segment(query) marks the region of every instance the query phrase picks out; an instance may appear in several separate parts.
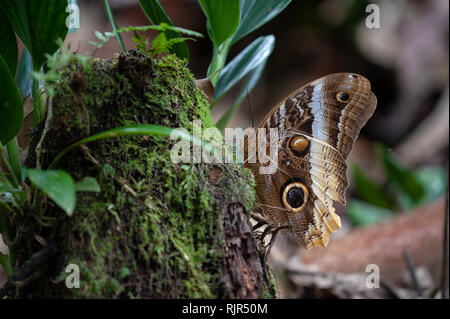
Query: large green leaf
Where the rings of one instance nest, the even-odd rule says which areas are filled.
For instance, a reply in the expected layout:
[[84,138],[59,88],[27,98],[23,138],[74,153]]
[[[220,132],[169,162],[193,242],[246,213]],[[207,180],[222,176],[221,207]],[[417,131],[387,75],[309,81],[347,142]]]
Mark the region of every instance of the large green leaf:
[[14,30],[30,53],[32,57],[33,61],[34,70],[38,71],[46,60],[45,53],[53,54],[59,47],[56,41],[58,38],[65,39],[68,31],[66,24],[67,15],[66,10],[68,3],[66,0],[42,0],[38,1],[32,0],[0,0],[0,2]]
[[354,199],[351,199],[348,205],[347,212],[348,216],[355,225],[360,226],[366,226],[377,223],[383,220],[389,219],[393,216],[394,212],[391,210],[378,207],[365,202]]
[[[174,26],[173,22],[166,13],[160,3],[156,0],[138,0],[144,12],[150,21],[154,24],[158,25],[162,23],[165,23],[171,26]],[[179,58],[189,60],[189,52],[186,43],[182,42],[174,45],[170,48],[170,52],[178,56]],[[167,39],[178,38],[183,38],[179,32],[171,31],[167,31],[166,34]]]
[[59,170],[47,170],[47,171],[36,169],[27,169],[28,177],[31,181],[60,207],[65,211],[68,216],[72,215],[74,210],[76,201],[75,184],[71,176],[67,172]]
[[219,46],[233,35],[239,24],[240,13],[239,6],[239,0],[198,0],[204,12],[208,19],[208,29],[211,39],[217,47]]
[[271,35],[259,37],[255,40],[241,52],[230,62],[225,66],[221,72],[215,87],[214,100],[216,102],[237,83],[261,64],[265,63],[273,50],[275,42],[275,37]]
[[410,198],[411,202],[419,202],[424,194],[424,190],[416,178],[411,171],[402,166],[395,157],[386,147],[381,144],[376,144],[376,151],[383,164],[388,181],[391,183]]
[[360,197],[369,203],[376,206],[384,208],[393,209],[395,208],[395,200],[382,188],[369,179],[359,167],[353,164],[352,169],[353,180],[356,192]]
[[0,55],[0,142],[5,145],[19,132],[23,121],[23,105],[18,91],[15,85],[14,80],[4,59]]
[[0,20],[2,25],[0,29],[0,40],[2,44],[0,47],[0,54],[4,59],[13,77],[15,77],[16,72],[17,68],[18,58],[18,52],[15,34],[13,29],[1,7],[0,8]]
[[243,37],[266,23],[272,19],[276,16],[288,6],[291,0],[241,0],[240,16],[240,20],[238,28],[232,38],[231,42],[234,43]]

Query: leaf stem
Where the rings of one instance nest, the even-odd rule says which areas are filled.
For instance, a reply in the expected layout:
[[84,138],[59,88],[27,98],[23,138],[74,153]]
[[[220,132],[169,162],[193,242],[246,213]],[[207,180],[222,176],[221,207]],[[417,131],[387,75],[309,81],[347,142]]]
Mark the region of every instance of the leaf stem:
[[[34,106],[33,113],[34,123],[34,127],[35,127],[39,124],[42,119],[42,108],[40,94],[40,88],[39,81],[40,80],[35,77],[33,77],[32,88],[32,93]],[[39,73],[39,70],[35,71]]]
[[18,143],[17,136],[10,141],[9,141],[7,145],[6,144],[7,149],[8,157],[11,168],[19,184],[21,183],[22,179],[22,171],[19,154],[19,148]]
[[125,52],[126,50],[121,36],[120,33],[118,33],[115,31],[119,29],[118,28],[108,0],[104,0],[104,3],[107,14],[113,30],[115,32],[115,36],[119,46],[122,52]]
[[230,39],[228,39],[228,40],[218,47],[215,44],[213,48],[213,53],[212,60],[210,66],[208,70],[208,77],[212,77],[211,78],[210,80],[214,87],[220,75],[220,70],[224,67],[228,54],[230,47]]

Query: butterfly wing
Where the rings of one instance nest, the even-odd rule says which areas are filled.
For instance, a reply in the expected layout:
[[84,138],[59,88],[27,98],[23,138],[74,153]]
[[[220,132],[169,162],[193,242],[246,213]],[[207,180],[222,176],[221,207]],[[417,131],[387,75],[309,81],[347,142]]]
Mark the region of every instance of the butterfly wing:
[[[270,112],[259,126],[268,130],[277,127],[279,131],[277,168],[272,174],[260,174],[261,163],[247,164],[255,176],[258,201],[275,225],[289,225],[296,240],[307,247],[327,246],[330,234],[340,228],[340,218],[334,211],[333,200],[345,203],[345,191],[348,185],[346,160],[361,129],[373,113],[376,106],[376,98],[371,89],[369,81],[360,75],[348,73],[339,73],[326,76],[308,84],[293,93]],[[303,197],[307,196],[304,207],[299,211],[286,204],[286,186],[296,182],[306,186],[303,190]],[[295,141],[300,141],[304,150],[297,153]],[[271,141],[267,132],[266,140]]]

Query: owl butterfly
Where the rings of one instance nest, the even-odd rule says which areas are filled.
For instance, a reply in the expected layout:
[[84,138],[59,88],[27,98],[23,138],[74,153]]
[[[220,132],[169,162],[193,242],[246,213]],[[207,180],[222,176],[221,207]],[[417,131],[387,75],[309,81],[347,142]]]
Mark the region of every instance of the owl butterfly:
[[264,137],[271,147],[269,128],[278,128],[278,139],[275,144],[278,150],[277,168],[269,174],[262,174],[260,168],[265,165],[258,160],[249,163],[248,140],[246,137],[244,146],[245,166],[252,170],[256,183],[256,192],[258,205],[266,213],[271,227],[285,227],[284,233],[291,231],[297,242],[307,248],[319,246],[324,247],[328,244],[330,234],[341,227],[341,222],[333,206],[333,200],[345,204],[345,191],[348,185],[346,160],[361,129],[374,112],[377,101],[368,80],[361,75],[349,73],[338,73],[325,76],[298,89],[269,112],[258,127],[266,129]]

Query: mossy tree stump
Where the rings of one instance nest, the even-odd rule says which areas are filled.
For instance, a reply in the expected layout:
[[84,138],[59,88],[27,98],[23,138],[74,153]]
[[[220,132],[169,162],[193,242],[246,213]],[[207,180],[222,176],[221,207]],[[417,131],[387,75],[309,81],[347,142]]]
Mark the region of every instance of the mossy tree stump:
[[[169,152],[174,142],[165,137],[149,136],[127,136],[94,142],[80,147],[64,157],[57,167],[67,171],[77,180],[87,176],[95,176],[101,187],[101,193],[77,193],[77,205],[73,216],[69,217],[50,200],[44,202],[36,195],[23,212],[13,215],[13,223],[20,232],[20,239],[15,248],[19,265],[42,248],[42,240],[57,245],[58,253],[46,266],[37,280],[19,291],[19,296],[51,298],[95,297],[120,298],[243,298],[275,297],[275,288],[256,243],[247,216],[255,201],[253,178],[249,171],[236,164],[173,164]],[[213,127],[206,97],[196,86],[194,78],[183,62],[171,55],[159,58],[135,50],[121,54],[118,60],[91,60],[87,68],[76,64],[70,65],[62,71],[63,77],[55,84],[50,125],[44,136],[40,160],[41,165],[44,170],[56,154],[72,143],[93,134],[114,128],[136,124],[155,124],[172,127],[183,127],[190,130],[194,119],[202,120],[203,127]],[[65,284],[65,267],[73,263],[81,267],[80,289],[68,289]],[[26,167],[36,167],[36,145],[42,134],[43,129],[34,138],[30,146]]]

